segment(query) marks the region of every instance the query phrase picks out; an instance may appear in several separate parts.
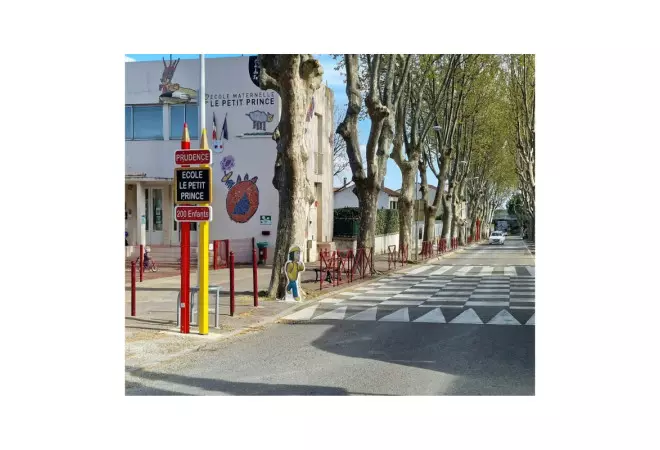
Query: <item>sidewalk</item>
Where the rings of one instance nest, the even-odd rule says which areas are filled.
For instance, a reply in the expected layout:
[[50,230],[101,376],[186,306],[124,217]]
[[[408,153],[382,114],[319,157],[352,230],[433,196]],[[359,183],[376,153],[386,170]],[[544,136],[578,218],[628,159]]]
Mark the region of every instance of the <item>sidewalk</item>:
[[[197,326],[190,326],[190,334],[181,334],[176,324],[177,301],[180,285],[180,276],[177,271],[165,276],[160,272],[158,277],[138,282],[136,288],[136,317],[130,317],[131,288],[129,282],[125,284],[125,364],[128,371],[150,366],[201,348],[212,342],[245,333],[259,331],[266,325],[274,322],[298,309],[347,289],[351,289],[374,281],[393,272],[404,273],[418,266],[414,263],[401,267],[398,263],[396,270],[388,271],[387,255],[375,255],[374,266],[381,274],[332,287],[326,283],[321,291],[319,281],[314,281],[315,275],[313,270],[305,271],[301,285],[305,294],[303,303],[279,302],[261,297],[257,309],[253,305],[252,267],[236,267],[235,272],[235,313],[232,318],[229,314],[229,269],[209,270],[209,285],[220,285],[222,289],[219,312],[219,326],[215,329],[215,295],[209,294],[209,334],[205,336],[199,335]],[[268,289],[272,268],[268,266],[258,266],[258,291]],[[197,275],[192,273],[190,287],[197,286]],[[418,264],[428,264],[443,257],[433,257]]]

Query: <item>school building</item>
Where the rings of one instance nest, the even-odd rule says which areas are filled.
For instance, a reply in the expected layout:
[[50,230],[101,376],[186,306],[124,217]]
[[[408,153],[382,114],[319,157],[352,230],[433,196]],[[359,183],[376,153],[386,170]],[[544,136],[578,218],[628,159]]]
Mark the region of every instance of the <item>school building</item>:
[[[228,57],[205,59],[205,106],[208,143],[213,152],[212,174],[213,178],[212,204],[213,218],[210,227],[210,239],[228,239],[239,242],[264,241],[269,242],[269,261],[275,245],[278,216],[279,194],[272,184],[277,145],[272,139],[272,133],[281,118],[280,96],[272,90],[262,91],[258,85],[258,61],[256,57]],[[125,81],[125,224],[129,245],[176,246],[180,243],[180,228],[174,218],[174,152],[179,149],[184,121],[188,124],[192,149],[199,148],[199,104],[200,66],[199,59],[180,60],[167,58],[161,61],[145,62],[126,62]],[[331,242],[333,234],[332,140],[334,135],[332,91],[324,85],[315,93],[308,110],[305,143],[309,154],[308,175],[316,194],[316,200],[308,212],[307,242],[301,243],[313,254],[317,253],[317,244]],[[252,244],[234,247],[237,261],[250,260]],[[192,223],[191,243],[197,244],[197,225]]]

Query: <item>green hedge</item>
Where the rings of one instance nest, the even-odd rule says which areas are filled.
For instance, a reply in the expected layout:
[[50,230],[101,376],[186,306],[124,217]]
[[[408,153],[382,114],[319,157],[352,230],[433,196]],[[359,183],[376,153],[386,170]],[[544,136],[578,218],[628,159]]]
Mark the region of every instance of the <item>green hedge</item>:
[[[357,236],[359,232],[360,209],[349,207],[334,210],[334,235],[348,237]],[[399,232],[398,215],[398,210],[386,209],[377,209],[376,230],[376,235],[390,234]]]

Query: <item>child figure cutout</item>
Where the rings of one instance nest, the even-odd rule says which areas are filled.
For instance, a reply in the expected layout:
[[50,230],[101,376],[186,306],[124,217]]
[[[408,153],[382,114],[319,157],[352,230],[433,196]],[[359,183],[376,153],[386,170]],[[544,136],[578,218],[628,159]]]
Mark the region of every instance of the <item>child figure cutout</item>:
[[299,275],[306,269],[301,259],[301,252],[299,246],[291,246],[288,256],[289,258],[285,265],[285,272],[288,281],[285,294],[285,301],[300,301],[300,293],[301,291],[299,281]]

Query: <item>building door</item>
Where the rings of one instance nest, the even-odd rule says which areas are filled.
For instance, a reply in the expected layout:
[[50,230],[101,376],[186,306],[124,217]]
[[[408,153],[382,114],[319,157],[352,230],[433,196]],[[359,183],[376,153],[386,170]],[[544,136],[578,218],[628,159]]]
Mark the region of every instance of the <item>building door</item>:
[[145,188],[146,233],[146,243],[149,245],[163,245],[163,228],[164,224],[163,205],[163,188]]

